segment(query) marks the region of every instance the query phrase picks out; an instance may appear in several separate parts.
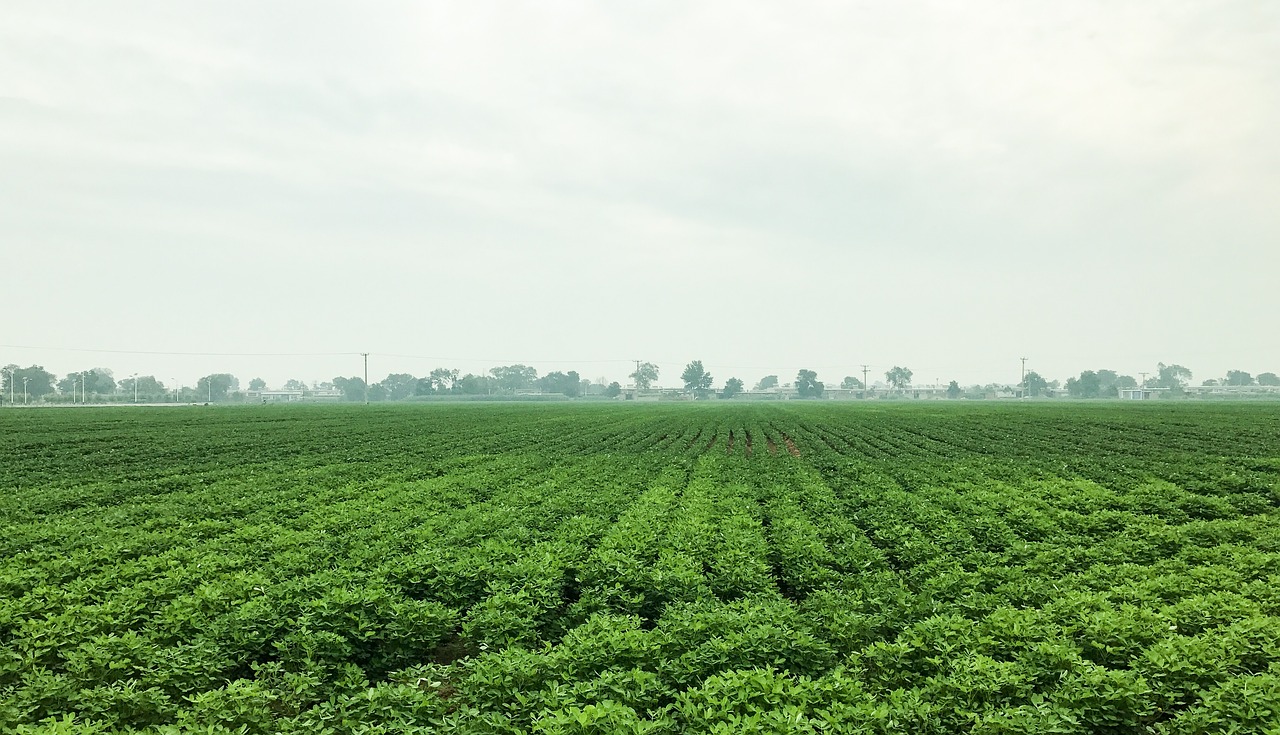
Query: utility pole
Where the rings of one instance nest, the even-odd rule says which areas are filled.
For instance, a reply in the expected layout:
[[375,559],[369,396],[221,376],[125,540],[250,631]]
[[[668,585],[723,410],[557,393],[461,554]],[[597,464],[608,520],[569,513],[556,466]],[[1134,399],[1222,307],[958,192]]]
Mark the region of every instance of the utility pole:
[[862,371],[864,376],[863,387],[863,395],[864,401],[869,393],[870,387],[868,382],[868,370],[869,366],[863,363],[862,367]]
[[1024,357],[1020,358],[1022,365],[1021,370],[1022,374],[1021,383],[1022,393],[1021,397],[1025,399],[1027,396],[1027,388],[1025,380],[1026,370],[1026,362],[1028,358]]
[[24,405],[28,405],[29,403],[27,386],[30,378],[28,377],[23,377],[24,393]]
[[369,353],[359,353],[362,355],[364,364],[364,402],[367,406],[369,402],[368,370],[368,357]]
[[1140,372],[1140,376],[1142,377],[1142,381],[1139,388],[1146,389],[1146,381],[1147,383],[1146,376],[1150,373],[1146,372]]
[[138,375],[136,372],[132,377],[134,393],[133,403],[134,401],[135,405],[138,401]]

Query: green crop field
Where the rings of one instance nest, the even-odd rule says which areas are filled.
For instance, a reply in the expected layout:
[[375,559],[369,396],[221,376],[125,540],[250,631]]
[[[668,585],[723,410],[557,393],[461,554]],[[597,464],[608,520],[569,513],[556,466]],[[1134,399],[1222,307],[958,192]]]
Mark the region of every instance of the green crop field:
[[0,411],[0,732],[316,733],[1278,733],[1280,718],[1280,413],[1270,405],[727,404],[372,406]]

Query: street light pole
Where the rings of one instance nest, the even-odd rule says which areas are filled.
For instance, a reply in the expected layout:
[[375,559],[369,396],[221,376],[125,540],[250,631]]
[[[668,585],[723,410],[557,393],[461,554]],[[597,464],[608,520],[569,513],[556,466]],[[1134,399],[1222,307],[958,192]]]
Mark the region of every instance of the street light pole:
[[24,389],[24,405],[29,405],[29,402],[27,386],[30,378],[25,376],[23,379]]
[[138,401],[138,374],[136,373],[132,375],[134,394],[133,402],[136,404]]

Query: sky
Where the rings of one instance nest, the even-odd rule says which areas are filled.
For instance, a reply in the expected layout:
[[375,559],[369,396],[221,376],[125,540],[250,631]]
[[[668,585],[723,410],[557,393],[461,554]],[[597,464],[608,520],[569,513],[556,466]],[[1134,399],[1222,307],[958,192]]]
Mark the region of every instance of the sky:
[[1190,367],[1197,383],[1235,369],[1280,372],[1280,4],[1268,0],[1012,2],[482,2],[39,2],[6,3],[0,46],[0,363],[39,364],[58,374],[98,366],[190,384],[206,373],[311,381],[361,374],[364,351],[373,382],[394,371],[423,375],[440,366],[475,372],[512,362],[625,382],[637,358],[659,364],[661,384],[676,385],[685,362],[699,358],[717,381],[815,369],[824,381],[906,365],[920,382],[1017,382],[1022,362],[1052,380],[1103,367],[1135,375],[1165,361]]

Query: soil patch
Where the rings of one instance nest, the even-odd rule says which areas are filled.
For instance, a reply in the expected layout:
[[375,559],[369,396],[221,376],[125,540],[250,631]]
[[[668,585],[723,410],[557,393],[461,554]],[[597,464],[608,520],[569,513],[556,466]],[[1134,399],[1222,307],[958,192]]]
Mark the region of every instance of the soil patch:
[[782,438],[789,454],[794,457],[798,457],[802,455],[799,450],[791,438],[787,435],[783,433]]

